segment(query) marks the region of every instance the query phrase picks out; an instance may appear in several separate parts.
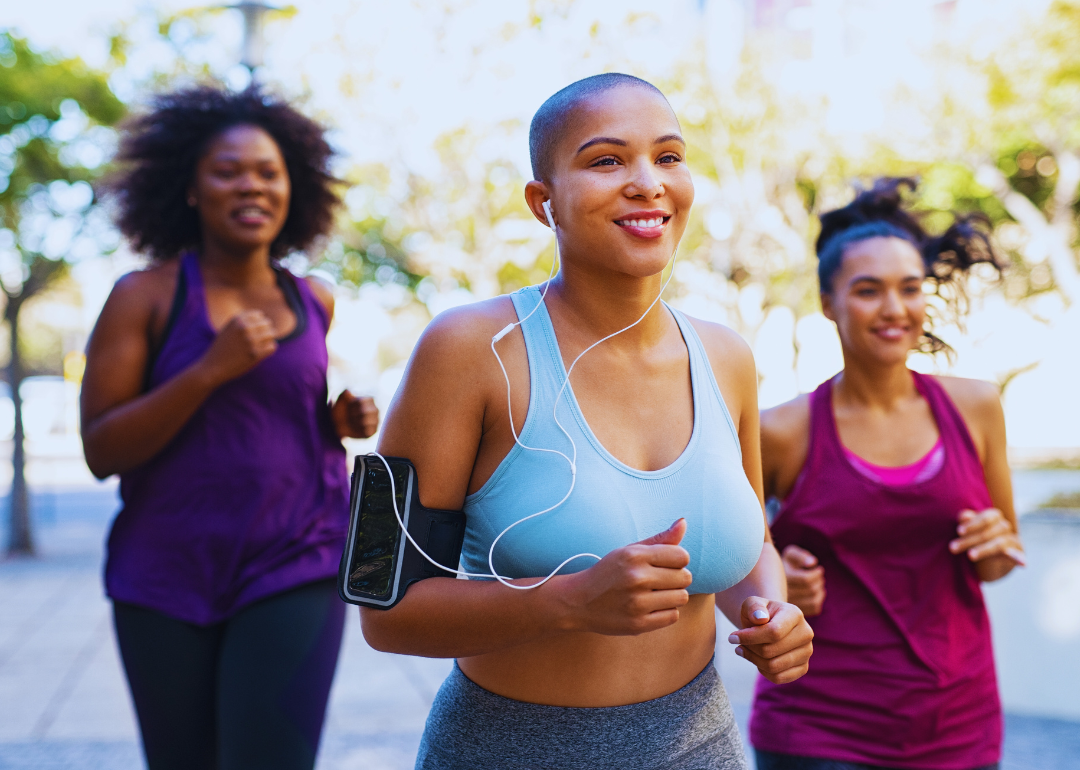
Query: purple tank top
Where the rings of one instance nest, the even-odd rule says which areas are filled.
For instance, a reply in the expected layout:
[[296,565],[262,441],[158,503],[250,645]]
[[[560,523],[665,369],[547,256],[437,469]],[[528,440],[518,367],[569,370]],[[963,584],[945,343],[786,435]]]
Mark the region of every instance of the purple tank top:
[[961,510],[991,507],[982,467],[964,420],[935,378],[912,373],[938,424],[947,462],[933,477],[902,487],[881,484],[858,472],[845,458],[834,420],[831,380],[810,395],[811,431],[807,461],[794,488],[770,528],[778,550],[795,543],[816,555],[824,570],[827,594],[821,615],[808,619],[816,634],[808,674],[793,683],[775,686],[759,676],[750,725],[751,743],[761,750],[891,767],[966,770],[1000,761],[1002,718],[991,645],[990,627],[977,575],[968,557],[949,553]]
[[[188,622],[207,625],[227,618],[242,607],[265,596],[312,581],[335,577],[347,525],[348,486],[344,449],[333,428],[328,407],[326,334],[329,320],[324,307],[306,283],[281,270],[278,280],[297,318],[296,330],[279,342],[278,350],[244,375],[219,387],[166,447],[148,462],[120,476],[122,505],[109,537],[105,578],[107,594],[115,600],[147,607]],[[197,257],[190,252],[182,257],[177,292],[164,340],[148,374],[148,388],[156,387],[190,366],[207,350],[215,336],[207,314],[204,288]]]

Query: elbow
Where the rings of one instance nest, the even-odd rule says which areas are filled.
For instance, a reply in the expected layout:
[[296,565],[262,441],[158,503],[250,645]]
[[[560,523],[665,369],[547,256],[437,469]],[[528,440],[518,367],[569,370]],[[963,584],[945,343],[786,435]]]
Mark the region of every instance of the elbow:
[[360,613],[362,633],[367,644],[376,651],[390,653],[400,653],[404,652],[394,628],[395,624],[389,616],[389,611],[369,608],[361,606]]
[[92,434],[87,436],[84,432],[83,440],[84,458],[87,466],[96,479],[103,480],[118,472],[107,460],[99,449],[95,445]]

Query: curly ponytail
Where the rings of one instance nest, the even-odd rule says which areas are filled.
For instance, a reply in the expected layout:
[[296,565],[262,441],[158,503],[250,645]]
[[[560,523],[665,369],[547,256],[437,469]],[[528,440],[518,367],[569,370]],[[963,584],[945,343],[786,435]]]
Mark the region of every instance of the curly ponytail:
[[840,270],[845,252],[853,244],[876,237],[895,237],[910,242],[922,255],[927,279],[934,285],[933,295],[941,300],[938,308],[928,307],[928,328],[924,329],[919,349],[929,353],[950,352],[949,346],[931,331],[935,315],[947,316],[949,320],[960,321],[969,309],[964,278],[975,264],[989,264],[1000,276],[1003,266],[990,240],[991,224],[990,219],[980,212],[955,216],[952,225],[942,234],[933,237],[924,229],[917,215],[905,208],[904,192],[913,193],[917,186],[916,179],[906,178],[879,178],[871,189],[860,192],[849,205],[820,215],[821,230],[815,245],[819,260],[818,274],[821,293],[832,293],[835,274]]

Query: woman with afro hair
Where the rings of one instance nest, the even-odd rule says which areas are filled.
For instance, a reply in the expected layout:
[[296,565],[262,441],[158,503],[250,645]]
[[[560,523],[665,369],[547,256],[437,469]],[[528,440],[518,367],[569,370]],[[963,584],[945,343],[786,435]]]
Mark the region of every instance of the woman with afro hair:
[[117,205],[119,226],[134,248],[152,258],[149,267],[121,278],[107,300],[89,342],[82,394],[82,433],[87,464],[99,479],[119,473],[122,505],[109,537],[105,582],[150,770],[165,768],[312,768],[342,635],[344,606],[337,598],[334,579],[347,521],[348,484],[342,437],[370,437],[378,426],[375,405],[346,391],[328,405],[326,335],[335,306],[331,290],[314,279],[297,278],[277,263],[282,256],[307,248],[330,229],[338,199],[324,129],[289,105],[254,88],[239,93],[201,86],[158,96],[149,112],[128,123],[119,150],[120,171],[108,188]]
[[789,598],[809,618],[815,634],[813,664],[805,677],[782,688],[760,678],[749,728],[759,770],[964,770],[997,768],[1001,753],[1002,723],[988,620],[980,583],[1001,579],[1025,559],[1016,528],[1000,392],[994,384],[975,380],[922,375],[907,368],[911,351],[940,352],[948,348],[931,330],[927,295],[938,295],[938,308],[962,315],[966,273],[977,264],[1000,271],[984,216],[960,216],[940,235],[930,234],[907,206],[904,193],[915,186],[911,179],[882,179],[845,207],[823,214],[817,246],[820,293],[824,314],[836,324],[843,352],[844,369],[813,392],[761,413],[761,439],[765,495],[783,501],[770,529],[785,566]]

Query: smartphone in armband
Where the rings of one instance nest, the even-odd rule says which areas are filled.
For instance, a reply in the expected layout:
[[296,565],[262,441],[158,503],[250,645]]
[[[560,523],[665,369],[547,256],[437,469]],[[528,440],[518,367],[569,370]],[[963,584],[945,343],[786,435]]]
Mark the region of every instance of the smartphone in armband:
[[464,512],[429,509],[420,505],[415,466],[405,458],[385,457],[392,473],[398,512],[405,527],[420,548],[445,569],[437,567],[423,557],[403,533],[393,507],[390,476],[381,458],[372,454],[356,456],[352,478],[350,500],[350,525],[339,569],[338,593],[345,602],[380,609],[389,609],[399,602],[412,582],[432,577],[455,577],[465,533],[465,516]]

